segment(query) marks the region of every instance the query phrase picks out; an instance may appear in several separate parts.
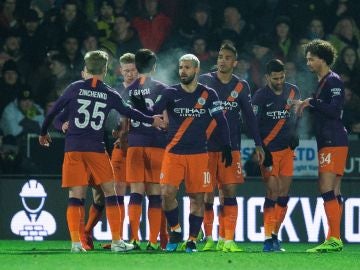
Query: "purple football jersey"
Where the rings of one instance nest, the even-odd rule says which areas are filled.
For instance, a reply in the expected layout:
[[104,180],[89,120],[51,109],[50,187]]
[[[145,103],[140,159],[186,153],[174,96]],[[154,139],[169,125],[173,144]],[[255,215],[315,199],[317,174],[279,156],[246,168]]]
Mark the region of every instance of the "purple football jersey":
[[314,97],[310,102],[311,110],[315,117],[315,131],[318,148],[319,150],[323,147],[344,146],[348,146],[348,141],[347,132],[341,120],[342,116],[344,101],[344,85],[339,76],[339,75],[333,72],[329,72],[319,83],[316,94],[314,92]]
[[[215,90],[218,95],[225,113],[229,126],[231,127],[230,134],[232,149],[236,150],[240,150],[241,144],[241,122],[240,118],[242,114],[256,145],[261,145],[261,140],[255,116],[252,108],[250,91],[248,83],[245,81],[240,79],[233,74],[230,82],[225,84],[221,82],[217,76],[216,72],[212,72],[210,73],[204,74],[199,77],[199,82],[206,85]],[[219,136],[221,131],[217,126],[210,135],[208,143],[208,151],[220,151]]]
[[[139,122],[134,119],[131,119],[128,137],[128,143],[129,147],[135,146],[150,147],[158,147],[163,148],[165,147],[166,139],[165,131],[161,131],[157,129],[146,123]],[[145,100],[147,108],[151,109],[164,88],[165,90],[168,86],[158,81],[154,80],[150,77],[141,77],[137,79],[129,86],[127,88],[128,101],[127,102],[131,104],[131,96],[142,96]]]
[[257,118],[261,138],[270,151],[279,151],[285,149],[289,146],[291,132],[294,132],[295,118],[295,113],[291,106],[292,100],[300,98],[300,94],[297,86],[285,82],[282,93],[280,95],[276,95],[272,89],[268,86],[266,86],[257,90],[252,98],[253,108]]
[[45,135],[54,117],[64,109],[67,111],[66,115],[69,122],[69,129],[67,130],[65,142],[65,151],[98,152],[104,152],[105,147],[104,142],[104,122],[111,109],[115,109],[121,114],[134,119],[150,124],[153,122],[153,118],[145,115],[138,111],[133,109],[125,103],[119,94],[109,86],[98,80],[94,79],[76,81],[66,88],[64,93],[56,102],[46,117],[41,130],[41,135]]
[[194,92],[188,93],[179,84],[164,90],[161,96],[155,104],[153,108],[156,113],[160,112],[165,109],[167,110],[169,121],[168,134],[167,132],[168,142],[166,150],[172,153],[179,154],[192,154],[203,153],[207,151],[207,143],[206,130],[213,117],[221,129],[220,138],[221,146],[226,145],[230,145],[229,128],[226,119],[223,114],[223,109],[216,93],[213,89],[201,84],[198,85]]

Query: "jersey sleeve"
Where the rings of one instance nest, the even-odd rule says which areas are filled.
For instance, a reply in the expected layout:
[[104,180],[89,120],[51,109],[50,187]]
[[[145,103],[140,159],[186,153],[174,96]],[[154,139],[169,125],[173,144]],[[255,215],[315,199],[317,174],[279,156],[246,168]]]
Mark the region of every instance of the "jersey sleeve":
[[221,105],[221,101],[219,100],[218,96],[214,90],[210,90],[212,91],[209,91],[209,112],[212,118],[214,118],[216,122],[218,130],[220,130],[220,139],[223,146],[227,145],[231,145],[229,126]]
[[150,124],[152,124],[154,120],[151,116],[143,114],[143,113],[136,109],[132,108],[129,104],[124,101],[118,93],[114,93],[113,105],[112,105],[114,109],[118,111],[120,114],[125,116],[128,118],[134,119],[134,120]]
[[40,135],[45,136],[43,135],[47,135],[48,129],[56,115],[62,111],[71,100],[74,96],[74,91],[77,89],[71,86],[73,85],[69,85],[65,90],[63,95],[55,102],[52,108],[45,118],[41,128]]
[[326,116],[333,119],[340,119],[341,117],[344,99],[344,87],[342,82],[337,80],[335,84],[334,80],[328,90],[330,93],[331,99],[330,103],[323,102],[323,100],[321,99],[314,98],[309,101],[310,106],[314,108],[313,109],[318,111],[322,113]]
[[255,142],[255,145],[261,145],[261,139],[258,126],[256,117],[254,112],[252,103],[251,98],[250,90],[249,86],[247,82],[243,82],[244,86],[244,87],[240,94],[238,98],[238,100],[240,104],[242,113],[245,119],[244,119],[249,130],[251,135]]

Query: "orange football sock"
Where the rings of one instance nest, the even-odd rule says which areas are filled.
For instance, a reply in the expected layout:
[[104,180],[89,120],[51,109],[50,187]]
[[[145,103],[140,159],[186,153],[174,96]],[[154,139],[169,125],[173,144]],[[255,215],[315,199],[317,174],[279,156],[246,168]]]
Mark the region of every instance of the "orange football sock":
[[139,229],[140,223],[140,219],[142,212],[142,206],[138,204],[129,204],[128,209],[129,220],[131,232],[131,239],[134,240],[139,241],[138,231]]
[[233,240],[234,238],[235,231],[238,214],[238,206],[236,205],[224,205],[224,220],[225,236],[225,240]]
[[340,239],[340,232],[341,210],[338,201],[335,199],[327,201],[324,202],[324,206],[326,214],[328,221],[330,237],[334,237],[338,239]]
[[150,234],[149,241],[152,243],[157,243],[157,239],[160,231],[161,221],[161,215],[162,209],[158,207],[152,207],[148,209],[148,217],[150,229]]
[[120,238],[123,239],[123,227],[125,216],[125,209],[124,204],[120,204],[119,206],[120,210]]
[[80,242],[80,234],[81,214],[81,208],[85,207],[84,206],[78,205],[69,205],[68,204],[66,216],[67,214],[67,220],[68,228],[70,233],[71,241],[74,242]]
[[204,220],[203,222],[204,226],[205,236],[208,237],[212,237],[212,233],[213,227],[214,217],[213,204],[207,203],[205,203]]
[[110,228],[112,235],[112,240],[120,240],[120,210],[116,196],[110,196],[105,198],[106,214],[107,219],[109,223]]
[[273,207],[267,207],[269,208],[264,208],[263,217],[264,221],[264,225],[265,237],[267,239],[271,238],[272,233],[274,229],[274,223],[275,219],[274,216],[275,208]]
[[220,238],[225,239],[225,234],[224,217],[224,213],[223,206],[220,206],[220,209],[218,217],[219,221],[219,237],[222,237]]
[[287,210],[287,206],[285,207],[279,206],[281,205],[276,204],[274,210],[274,215],[275,219],[273,233],[277,235],[280,227],[285,217]]

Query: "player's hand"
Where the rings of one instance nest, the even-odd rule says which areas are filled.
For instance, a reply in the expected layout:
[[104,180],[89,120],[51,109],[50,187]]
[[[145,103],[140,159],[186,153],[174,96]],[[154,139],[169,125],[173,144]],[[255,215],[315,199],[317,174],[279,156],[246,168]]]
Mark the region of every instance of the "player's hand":
[[41,134],[39,137],[39,141],[40,145],[47,147],[49,147],[49,146],[52,141],[50,136],[47,132],[47,134],[42,136]]
[[297,116],[302,116],[303,112],[303,111],[306,107],[310,106],[309,100],[310,102],[311,98],[308,98],[302,101],[300,100],[295,106],[295,111]]
[[255,147],[255,151],[257,158],[257,159],[259,163],[259,165],[262,165],[264,162],[265,157],[265,153],[263,147],[261,146],[257,146]]
[[271,168],[273,164],[272,154],[271,153],[268,149],[268,148],[264,146],[263,148],[265,155],[265,160],[264,158],[263,166],[267,168]]
[[163,115],[164,127],[161,129],[167,130],[169,124],[169,120],[168,115],[166,110],[163,111]]
[[231,147],[230,145],[226,145],[222,147],[222,162],[224,163],[225,167],[228,167],[232,165],[232,159],[233,161],[232,156]]
[[69,121],[67,121],[63,123],[61,128],[63,133],[66,133],[69,127]]
[[162,118],[162,115],[156,115],[152,116],[154,120],[152,124],[152,126],[158,129],[160,129],[160,130],[165,128],[165,124]]

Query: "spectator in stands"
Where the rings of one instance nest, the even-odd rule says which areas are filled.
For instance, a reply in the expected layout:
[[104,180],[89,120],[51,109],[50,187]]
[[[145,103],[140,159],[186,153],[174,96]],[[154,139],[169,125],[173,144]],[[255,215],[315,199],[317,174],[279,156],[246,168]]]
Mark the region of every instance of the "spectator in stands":
[[5,38],[2,48],[0,52],[0,69],[4,63],[8,60],[11,59],[17,62],[21,61],[23,55],[21,49],[21,39],[19,35],[15,32],[9,32]]
[[360,107],[359,109],[360,100],[359,96],[354,93],[349,84],[345,84],[345,101],[343,111],[343,115],[342,120],[344,125],[350,134],[355,134],[360,137]]
[[293,36],[292,35],[291,29],[292,25],[290,18],[286,16],[281,16],[276,19],[275,24],[275,40],[273,50],[276,58],[280,59],[285,62],[286,61],[292,58],[295,52],[296,48],[296,43]]
[[271,50],[273,45],[272,41],[269,36],[265,35],[259,35],[253,44],[252,51],[254,57],[252,59],[250,64],[251,66],[250,70],[253,81],[255,86],[255,90],[264,86],[265,84],[265,76],[264,78],[265,72],[264,68],[269,60],[273,58],[273,54]]
[[20,30],[21,44],[21,49],[23,53],[25,61],[29,63],[32,70],[39,65],[43,60],[46,54],[46,48],[44,43],[42,39],[42,35],[39,28],[40,22],[40,18],[35,10],[29,9],[25,14],[23,20],[23,25]]
[[151,50],[155,53],[159,51],[169,35],[171,31],[172,23],[171,19],[159,11],[158,0],[144,0],[144,7],[143,14],[134,18],[132,22],[133,27],[137,30],[142,46]]
[[123,14],[116,15],[115,19],[114,24],[113,30],[110,36],[110,41],[114,42],[117,48],[116,53],[116,58],[118,58],[126,52],[130,52],[134,53],[142,47],[140,40],[137,33],[131,26],[130,20],[128,16],[123,13]]
[[61,52],[68,58],[70,71],[74,76],[74,78],[80,79],[81,77],[81,72],[83,69],[83,56],[81,55],[80,48],[80,44],[79,46],[80,41],[78,37],[72,33],[69,33],[65,38],[62,44],[62,48]]
[[194,55],[199,59],[201,64],[200,67],[200,74],[209,72],[215,65],[216,64],[216,60],[212,57],[208,49],[208,44],[206,38],[202,36],[197,36],[193,38],[191,50]]
[[179,32],[180,36],[184,39],[184,44],[190,44],[194,37],[198,36],[202,36],[209,39],[213,33],[212,19],[211,16],[210,7],[205,4],[201,2],[195,5],[194,9],[190,12],[191,16],[190,20],[183,20]]
[[98,37],[100,42],[104,41],[108,39],[109,39],[114,23],[114,6],[113,1],[109,0],[101,0],[99,6],[100,12],[99,16],[96,21],[96,25],[98,33]]
[[359,57],[356,51],[353,47],[347,46],[348,47],[344,47],[339,56],[335,65],[334,70],[339,74],[346,74],[349,76],[349,80],[351,85],[359,85],[360,81],[359,77],[360,71],[360,64]]
[[15,100],[19,93],[22,88],[22,84],[20,79],[20,75],[15,61],[10,59],[11,60],[6,61],[2,69],[2,76],[0,79],[0,116],[6,106],[11,102]]
[[341,52],[343,48],[347,46],[351,46],[355,48],[357,50],[359,49],[360,41],[360,34],[359,29],[356,23],[352,17],[346,16],[341,18],[340,18],[338,22],[336,24],[332,34],[330,35],[328,40],[329,40],[339,53]]
[[309,21],[307,37],[311,40],[316,39],[321,39],[325,40],[326,38],[325,32],[324,25],[323,21],[318,17],[313,17],[315,18],[312,18],[310,22]]
[[33,97],[31,92],[28,86],[24,86],[18,95],[16,100],[13,101],[6,106],[2,114],[0,124],[5,136],[11,135],[18,138],[29,133],[34,133],[38,134],[40,131],[40,127],[44,119],[44,112],[42,108],[33,101]]
[[17,28],[18,27],[18,23],[15,12],[16,8],[16,0],[4,0],[1,5],[2,9],[0,13],[0,37],[2,37],[8,33],[8,32]]
[[249,83],[249,86],[252,94],[256,89],[251,75],[250,68],[250,56],[247,54],[243,53],[238,55],[238,63],[234,70],[234,74],[238,76],[240,79],[245,80]]
[[252,39],[253,31],[253,25],[250,25],[243,17],[240,11],[237,7],[233,6],[226,6],[223,12],[223,19],[224,21],[222,27],[218,32],[219,40],[229,39],[235,42],[236,48],[241,49],[245,42]]
[[99,43],[97,35],[94,33],[88,32],[87,34],[86,32],[84,39],[82,43],[81,52],[82,56],[84,56],[87,52],[95,50],[97,50],[99,46]]
[[41,82],[38,87],[34,92],[35,100],[44,108],[48,101],[52,101],[59,97],[62,93],[65,88],[70,82],[74,80],[74,75],[71,71],[69,65],[69,61],[67,57],[59,53],[55,53],[50,56],[48,68],[50,72],[50,76],[47,77],[41,80]]
[[83,40],[86,30],[95,32],[96,28],[95,24],[84,17],[79,6],[77,0],[64,0],[59,14],[56,10],[50,10],[50,18],[44,21],[44,25],[42,30],[44,33],[45,42],[48,44],[48,48],[54,49],[59,47],[67,35],[70,33],[75,36],[80,40]]

